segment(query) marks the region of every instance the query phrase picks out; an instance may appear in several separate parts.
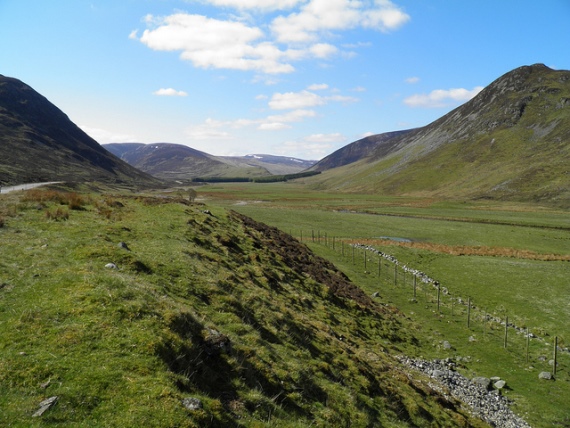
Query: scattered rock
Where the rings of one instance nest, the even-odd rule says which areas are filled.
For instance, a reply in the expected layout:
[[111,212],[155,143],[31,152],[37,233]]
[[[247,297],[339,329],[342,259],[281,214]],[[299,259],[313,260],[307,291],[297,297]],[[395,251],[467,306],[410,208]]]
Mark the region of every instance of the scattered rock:
[[499,390],[489,391],[491,379],[480,377],[470,380],[455,371],[453,360],[451,359],[429,361],[404,357],[399,360],[408,367],[425,373],[437,382],[430,383],[431,387],[443,394],[449,394],[469,406],[473,414],[493,426],[505,428],[531,428],[526,422],[510,410],[508,399],[500,394]]
[[217,356],[223,353],[229,353],[231,350],[231,342],[228,336],[222,334],[215,329],[207,328],[206,331],[207,334],[204,340],[204,351],[210,356]]
[[379,292],[374,292],[371,297],[376,298],[380,296]]
[[119,241],[118,247],[121,248],[126,249],[124,250],[130,251],[130,249],[126,243],[121,241],[120,243]]
[[493,387],[498,390],[502,390],[506,385],[506,381],[502,380],[500,380],[493,383]]
[[538,376],[539,379],[550,380],[554,379],[553,378],[552,373],[548,372],[541,372]]
[[491,384],[491,380],[489,378],[483,377],[476,377],[472,379],[472,383],[473,383],[480,386],[485,389],[488,390]]
[[105,266],[105,268],[110,269],[118,269],[116,265],[113,263],[107,263]]
[[190,397],[182,399],[182,405],[187,409],[191,411],[195,411],[203,408],[203,405],[201,400],[197,398],[193,397]]
[[477,339],[473,336],[470,336],[468,340],[470,341],[468,342],[475,342],[476,340]]
[[443,349],[448,350],[452,348],[451,344],[447,341],[444,341],[443,344]]
[[45,400],[40,403],[40,408],[31,416],[34,417],[38,417],[42,416],[45,412],[55,405],[58,399],[58,396],[54,396]]

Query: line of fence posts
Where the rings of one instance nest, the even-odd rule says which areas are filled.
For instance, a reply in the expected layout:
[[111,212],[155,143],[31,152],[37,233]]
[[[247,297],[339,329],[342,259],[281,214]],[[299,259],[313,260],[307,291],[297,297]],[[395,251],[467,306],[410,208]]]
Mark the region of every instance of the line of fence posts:
[[[525,362],[528,364],[530,360],[530,341],[531,335],[528,325],[525,330],[526,343],[525,344]],[[553,375],[556,375],[558,361],[558,338],[556,335],[554,339],[553,360]],[[471,330],[472,324],[472,304],[471,297],[467,297],[467,329]],[[441,313],[441,286],[438,281],[434,283],[437,294],[437,312]],[[503,340],[503,348],[507,349],[508,343],[508,316],[505,317]],[[332,237],[332,241],[328,238],[326,232],[322,237],[324,240],[325,246],[329,247],[329,241],[332,242],[332,249],[336,251],[336,237]],[[417,276],[414,272],[413,277],[413,301],[417,301]],[[489,316],[483,308],[482,313],[483,334],[487,334],[486,327],[488,317]],[[382,280],[382,256],[378,253],[378,279]],[[363,257],[364,271],[367,272],[368,262],[368,255],[367,250],[363,247]],[[394,262],[394,286],[398,286],[398,264]],[[352,264],[356,265],[356,246],[351,244],[352,254]],[[341,254],[343,258],[346,256],[344,242],[341,240]],[[319,244],[321,243],[321,231],[317,231],[316,239]],[[403,267],[403,285],[405,288],[406,282],[406,271]],[[428,300],[428,287],[424,285],[425,297],[426,303]],[[315,243],[315,231],[311,229],[311,241]],[[454,302],[452,298],[451,309],[451,315],[454,316]],[[303,239],[303,234],[301,230],[301,242]]]

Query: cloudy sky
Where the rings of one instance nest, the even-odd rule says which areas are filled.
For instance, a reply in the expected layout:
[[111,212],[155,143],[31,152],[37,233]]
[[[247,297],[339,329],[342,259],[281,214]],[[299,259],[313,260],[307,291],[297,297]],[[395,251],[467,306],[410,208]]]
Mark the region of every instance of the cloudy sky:
[[99,142],[168,142],[182,144],[216,155],[275,154],[316,160],[363,136],[426,125],[476,95],[484,87],[503,74],[519,66],[541,63],[555,69],[570,69],[570,0],[79,0],[0,0],[0,74],[21,79],[62,109],[78,125]]

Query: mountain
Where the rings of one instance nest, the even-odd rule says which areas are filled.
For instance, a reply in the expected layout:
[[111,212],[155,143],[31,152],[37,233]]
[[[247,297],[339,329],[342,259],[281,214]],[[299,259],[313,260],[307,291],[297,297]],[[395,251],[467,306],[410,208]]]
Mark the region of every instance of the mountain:
[[310,168],[318,161],[312,160],[304,160],[291,157],[277,156],[265,154],[251,154],[245,156],[232,159],[238,159],[251,165],[256,165],[265,168],[272,174],[278,175],[285,174],[295,174]]
[[[570,71],[557,71],[540,64],[518,68],[498,78],[471,100],[427,126],[384,138],[375,147],[363,152],[363,157],[347,165],[340,162],[338,152],[318,163],[315,167],[328,172],[316,179],[319,188],[349,191],[371,191],[389,194],[418,195],[454,198],[484,198],[546,202],[570,207]],[[350,144],[343,152],[348,153],[352,149]],[[363,142],[355,142],[356,147]]]
[[222,175],[230,169],[226,164],[203,152],[182,145],[166,143],[147,144],[137,143],[114,143],[102,145],[103,147],[131,165],[153,176],[169,180],[177,180],[186,179],[198,176],[209,176],[212,171]]
[[173,180],[187,180],[199,177],[257,177],[275,174],[290,174],[302,171],[312,166],[315,162],[286,157],[267,155],[251,155],[235,157],[214,156],[183,145],[166,143],[145,144],[139,143],[114,143],[103,145],[107,150],[139,169],[159,178]]
[[0,75],[0,183],[4,184],[49,181],[92,181],[115,182],[144,185],[158,185],[159,181],[122,161],[103,148],[70,120],[61,110],[29,86],[19,80]]
[[398,144],[393,144],[397,141],[396,137],[404,135],[410,132],[411,130],[390,132],[368,136],[341,148],[336,151],[315,164],[312,169],[318,171],[322,171],[350,164],[366,157],[370,156],[376,152],[380,151],[386,156],[399,148]]

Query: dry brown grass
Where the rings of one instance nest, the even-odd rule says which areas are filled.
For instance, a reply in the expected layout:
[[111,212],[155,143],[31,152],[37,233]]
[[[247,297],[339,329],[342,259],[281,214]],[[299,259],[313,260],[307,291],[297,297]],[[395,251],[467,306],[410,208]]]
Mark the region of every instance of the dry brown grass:
[[[440,253],[448,254],[458,256],[481,256],[504,257],[523,259],[546,261],[570,261],[570,255],[552,254],[546,254],[538,253],[528,250],[521,250],[512,248],[504,247],[472,246],[456,246],[423,242],[401,242],[392,240],[378,239],[366,239],[362,240],[358,240],[358,243],[372,246],[396,246],[420,249]],[[350,243],[357,243],[356,241],[347,241]]]

